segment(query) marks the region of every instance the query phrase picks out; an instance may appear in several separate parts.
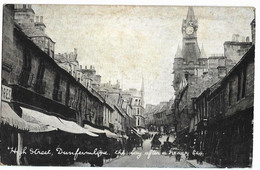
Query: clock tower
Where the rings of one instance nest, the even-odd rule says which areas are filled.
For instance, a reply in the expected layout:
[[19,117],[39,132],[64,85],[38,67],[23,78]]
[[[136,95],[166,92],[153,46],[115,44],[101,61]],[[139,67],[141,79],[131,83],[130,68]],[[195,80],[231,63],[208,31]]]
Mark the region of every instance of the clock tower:
[[178,47],[177,51],[175,55],[173,69],[174,78],[173,82],[173,86],[176,92],[182,89],[188,84],[195,80],[199,73],[198,73],[202,66],[200,65],[202,58],[200,49],[198,45],[197,39],[198,19],[196,18],[192,7],[189,7],[186,19],[183,19],[182,26],[182,36],[183,34],[182,48]]
[[182,27],[183,41],[182,50],[184,61],[188,64],[192,61],[195,65],[198,61],[199,56],[200,58],[200,50],[197,41],[197,37],[198,21],[195,17],[195,15],[192,7],[189,7],[186,19],[183,20]]

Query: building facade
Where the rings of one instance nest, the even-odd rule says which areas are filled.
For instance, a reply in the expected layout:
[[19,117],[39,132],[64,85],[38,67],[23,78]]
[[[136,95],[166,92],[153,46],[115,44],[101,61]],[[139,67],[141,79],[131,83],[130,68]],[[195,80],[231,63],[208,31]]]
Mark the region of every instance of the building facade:
[[[197,40],[198,20],[195,16],[193,8],[189,7],[186,19],[183,20],[182,28],[183,40],[182,49],[178,48],[174,59],[173,70],[174,78],[173,83],[173,87],[175,91],[175,98],[172,110],[174,115],[173,121],[175,125],[176,130],[182,138],[188,133],[191,119],[193,118],[193,107],[192,100],[200,94],[206,89],[217,82],[226,75],[229,70],[235,65],[235,61],[231,60],[235,57],[231,57],[231,52],[226,51],[224,54],[212,54],[208,56],[206,54],[203,47],[199,48]],[[239,48],[245,44],[246,44],[245,48],[248,48],[247,44],[251,44],[248,42],[244,43],[240,44]],[[241,51],[242,55],[245,51]],[[225,48],[227,46],[224,44]]]
[[207,160],[212,163],[222,166],[239,167],[252,167],[253,136],[253,125],[254,91],[254,45],[250,49],[223,79],[206,90],[196,98],[194,98],[194,112],[195,114],[192,120],[190,128],[190,135],[191,137],[190,146],[197,150],[201,150],[205,152]]
[[[110,105],[94,88],[87,88],[77,79],[77,69],[67,70],[61,67],[55,62],[54,53],[54,42],[44,32],[46,27],[43,22],[42,18],[37,17],[30,5],[4,5],[3,33],[2,80],[2,102],[1,127],[1,140],[3,145],[1,147],[1,162],[8,165],[21,164],[22,154],[21,149],[24,144],[31,146],[35,144],[55,147],[56,145],[73,146],[78,142],[87,138],[89,142],[93,142],[98,135],[93,133],[93,129],[97,128],[104,133],[116,138],[116,135],[112,133],[114,129],[106,123],[107,117],[111,118],[111,114],[117,109]],[[8,147],[18,147],[18,153],[15,157],[9,154]],[[124,120],[118,117],[118,127],[119,131],[124,131]],[[105,139],[99,137],[99,142]],[[89,124],[89,128],[82,128]],[[84,136],[79,137],[78,134],[84,134]],[[71,56],[75,58],[76,52]],[[73,77],[73,70],[75,70],[75,74]],[[111,132],[102,131],[106,129]],[[98,144],[94,141],[93,145]],[[44,162],[49,164],[52,162]],[[40,134],[34,132],[41,132]]]

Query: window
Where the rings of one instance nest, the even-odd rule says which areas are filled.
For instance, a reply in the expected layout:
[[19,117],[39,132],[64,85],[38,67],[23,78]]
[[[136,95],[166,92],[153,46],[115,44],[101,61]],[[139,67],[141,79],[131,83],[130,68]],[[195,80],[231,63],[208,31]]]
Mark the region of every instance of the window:
[[241,84],[241,74],[243,74],[239,72],[237,76],[238,77],[237,84],[237,101],[241,99],[241,90],[242,92],[241,87],[242,87]]
[[245,66],[243,69],[243,73],[242,76],[243,74],[242,78],[243,76],[242,85],[242,98],[246,97],[245,96],[246,88],[246,82],[247,72],[246,71],[247,67]]
[[68,106],[70,98],[70,85],[69,81],[67,81],[66,88],[66,92],[65,105],[67,105]]
[[18,83],[23,86],[27,87],[31,86],[32,81],[33,77],[33,74],[29,73],[31,72],[31,56],[28,49],[24,49],[23,52],[23,64],[21,73],[18,80]]
[[36,92],[41,93],[39,94],[43,94],[45,93],[45,89],[46,83],[47,82],[43,81],[43,79],[45,68],[45,64],[43,59],[41,59],[40,62],[38,69],[36,80],[36,82],[34,87]]
[[229,106],[231,106],[232,102],[232,92],[233,94],[232,89],[232,81],[230,81],[229,84],[229,92],[228,96],[229,100]]
[[57,73],[54,81],[54,85],[53,98],[54,100],[61,101],[62,92],[58,89],[60,89],[60,74]]

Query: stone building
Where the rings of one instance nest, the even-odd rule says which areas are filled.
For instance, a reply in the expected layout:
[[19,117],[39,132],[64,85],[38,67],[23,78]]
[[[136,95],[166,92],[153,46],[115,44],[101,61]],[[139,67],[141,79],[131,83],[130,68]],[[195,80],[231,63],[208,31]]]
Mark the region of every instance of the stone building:
[[242,37],[238,34],[234,34],[232,37],[232,41],[226,41],[224,44],[224,54],[227,58],[232,60],[235,63],[237,63],[245,53],[249,50],[252,45],[252,42],[250,42],[250,38],[248,37]]
[[[235,42],[237,46],[232,53],[238,57],[236,58],[241,58],[237,63],[221,80],[209,87],[196,97],[192,98],[193,104],[193,111],[194,115],[190,121],[189,132],[187,144],[190,148],[203,151],[208,162],[224,167],[252,167],[253,135],[253,121],[254,99],[254,68],[255,48],[254,44],[255,36],[254,19],[251,23],[252,38],[253,42]],[[248,49],[247,52],[243,50]],[[238,38],[237,34],[235,38]]]
[[82,65],[80,65],[77,59],[78,53],[77,55],[77,50],[78,49],[74,48],[74,51],[69,53],[60,54],[55,54],[54,60],[58,65],[69,73],[79,82],[85,87],[90,89],[93,88],[97,90],[100,88],[101,80],[101,76],[97,74],[96,73],[95,67],[91,65],[90,66],[89,70],[86,65],[85,68],[82,68]]
[[135,116],[133,107],[131,103],[133,99],[131,94],[126,91],[122,91],[120,87],[120,82],[117,80],[116,84],[113,84],[109,81],[108,83],[104,83],[100,85],[99,92],[108,102],[116,108],[116,111],[112,114],[114,114],[116,118],[115,122],[112,123],[111,126],[117,125],[118,123],[119,118],[123,123],[121,127],[118,126],[121,132],[122,130],[120,129],[124,129],[124,133],[129,134],[131,129],[131,128],[136,127],[136,118]]
[[77,50],[78,49],[74,48],[74,51],[69,53],[59,54],[61,53],[55,54],[54,59],[57,64],[62,68],[72,75],[77,81],[78,79],[76,78],[80,76],[77,75],[77,71],[79,68],[79,63],[77,59],[78,53],[77,55]]
[[45,34],[45,29],[46,27],[43,21],[43,16],[35,16],[35,12],[34,11],[29,4],[17,4],[14,6],[15,12],[14,18],[17,24],[21,27],[23,31],[39,48],[46,53],[52,58],[54,58],[54,55],[55,43],[49,36]]
[[[120,87],[120,82],[117,80],[116,84],[111,84],[111,82],[101,84],[99,89],[99,93],[105,98],[110,98],[108,97],[115,96],[120,97],[122,101],[122,105],[120,106],[127,114],[130,117],[128,121],[125,122],[129,122],[130,126],[133,127],[140,127],[144,128],[145,127],[144,108],[143,103],[144,105],[144,85],[142,81],[142,86],[140,92],[136,89],[132,88],[128,90],[122,90]],[[133,123],[134,119],[136,121]]]
[[193,8],[189,7],[186,19],[183,20],[182,27],[183,40],[182,49],[178,48],[174,59],[173,70],[174,78],[173,83],[173,87],[175,91],[175,98],[173,106],[175,128],[181,137],[188,133],[190,121],[194,113],[193,114],[192,98],[197,96],[201,93],[208,87],[212,85],[218,81],[225,76],[228,71],[233,67],[235,63],[229,58],[223,54],[214,54],[207,56],[204,50],[203,46],[199,48],[197,40],[198,20],[195,16]]
[[255,47],[253,45],[241,59],[222,80],[211,86],[196,98],[193,98],[193,102],[194,116],[190,124],[190,132],[189,136],[190,140],[189,146],[194,149],[204,151],[206,160],[214,164],[224,167],[252,167],[253,136],[253,121],[254,99],[254,59],[255,55],[254,51]]
[[168,100],[170,101],[165,102],[161,102],[157,105],[155,105],[147,104],[145,110],[146,123],[146,127],[151,131],[159,131],[163,133],[171,133],[175,131],[175,128],[173,122],[174,122],[173,117],[172,107],[174,100],[172,99]]
[[[24,144],[30,147],[34,141],[40,146],[48,146],[58,144],[63,144],[65,139],[69,146],[72,146],[75,141],[76,136],[70,135],[85,134],[89,138],[99,136],[93,133],[93,128],[82,128],[87,124],[105,129],[103,122],[104,116],[114,111],[114,108],[109,105],[99,93],[92,89],[87,89],[70,74],[58,65],[54,60],[54,48],[51,48],[50,43],[54,43],[44,32],[45,26],[42,28],[35,28],[40,25],[34,24],[34,12],[30,5],[4,5],[3,33],[2,80],[2,96],[1,125],[1,140],[3,145],[1,147],[1,162],[10,165],[21,163],[21,149]],[[7,149],[8,146],[18,147],[18,153],[14,159]],[[38,39],[42,40],[46,41],[48,46],[41,46],[44,44],[39,44]],[[33,136],[40,132],[50,132],[51,133],[43,133],[41,138]],[[34,37],[31,33],[37,32],[37,36]]]

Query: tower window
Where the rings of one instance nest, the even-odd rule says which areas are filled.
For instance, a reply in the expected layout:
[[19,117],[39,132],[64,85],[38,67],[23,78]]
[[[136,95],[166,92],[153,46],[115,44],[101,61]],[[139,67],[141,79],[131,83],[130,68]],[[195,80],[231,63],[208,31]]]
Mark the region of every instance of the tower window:
[[185,78],[188,82],[188,75],[189,77],[188,73],[185,73]]

